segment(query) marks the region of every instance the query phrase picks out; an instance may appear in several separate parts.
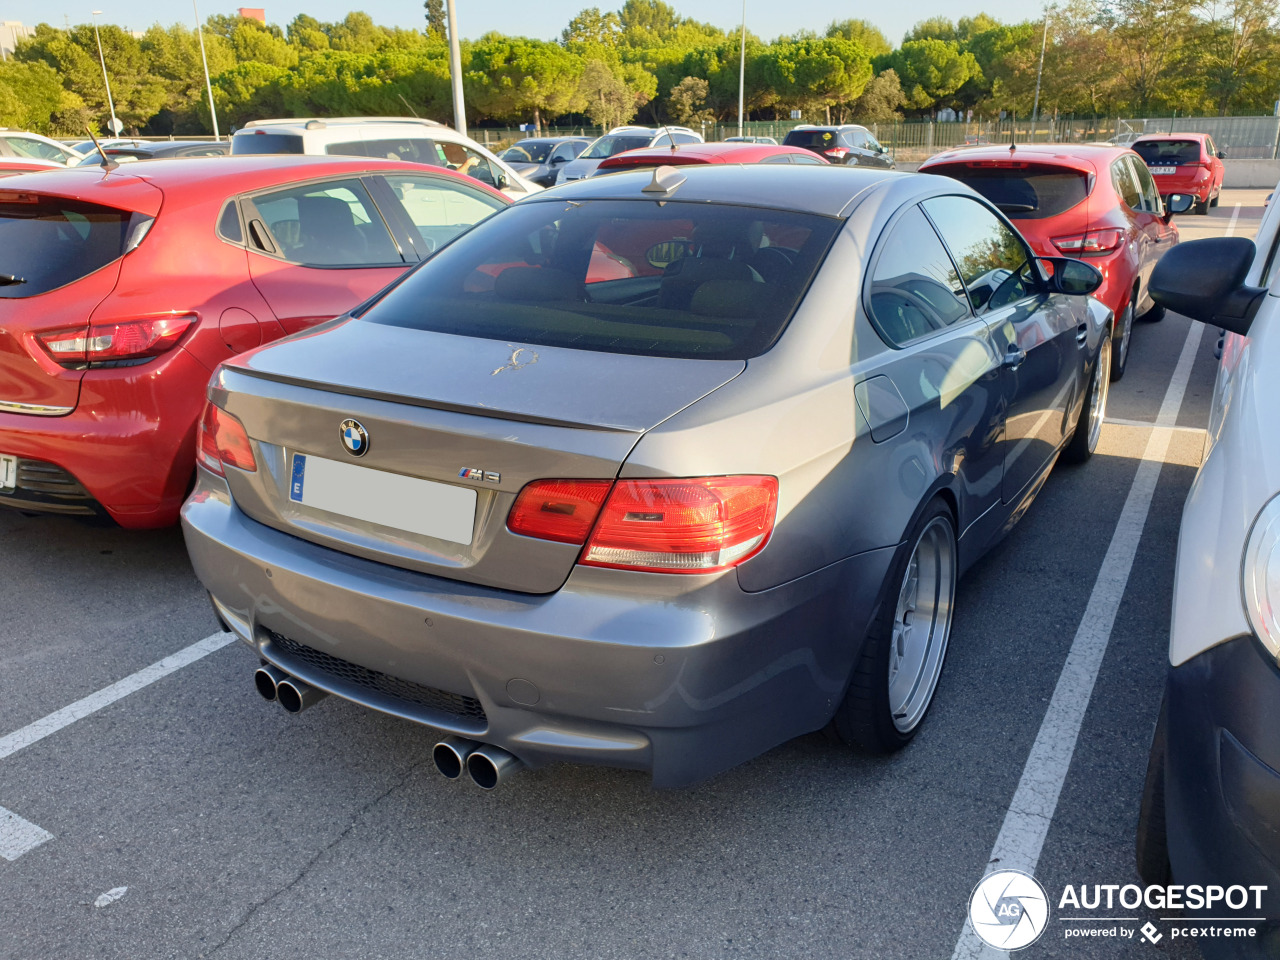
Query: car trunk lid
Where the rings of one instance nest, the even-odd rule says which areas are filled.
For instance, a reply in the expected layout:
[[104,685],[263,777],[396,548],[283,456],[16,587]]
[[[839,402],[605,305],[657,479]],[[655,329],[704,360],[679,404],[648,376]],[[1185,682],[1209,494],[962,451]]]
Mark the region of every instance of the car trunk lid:
[[[505,520],[520,489],[535,479],[612,479],[641,434],[724,384],[745,369],[744,361],[671,359],[524,345],[345,320],[244,357],[222,371],[214,386],[214,400],[242,422],[259,459],[256,473],[227,468],[228,483],[240,507],[254,519],[316,543],[403,568],[531,594],[558,590],[577,560],[579,546],[519,536],[508,531]],[[347,446],[351,420],[364,432],[359,457]]]

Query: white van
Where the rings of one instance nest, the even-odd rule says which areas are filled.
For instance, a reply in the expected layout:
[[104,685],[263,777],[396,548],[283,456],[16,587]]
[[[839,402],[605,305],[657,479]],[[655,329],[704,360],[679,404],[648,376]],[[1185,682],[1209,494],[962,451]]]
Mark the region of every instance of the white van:
[[271,119],[252,121],[236,132],[231,139],[231,154],[321,154],[399,159],[458,170],[518,200],[544,189],[526,179],[484,147],[453,129],[434,121],[411,118],[360,117],[317,119]]

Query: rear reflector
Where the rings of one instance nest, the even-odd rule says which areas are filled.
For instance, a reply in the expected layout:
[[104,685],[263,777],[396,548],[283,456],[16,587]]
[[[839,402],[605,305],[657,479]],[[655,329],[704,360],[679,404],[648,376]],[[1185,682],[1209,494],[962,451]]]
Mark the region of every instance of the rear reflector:
[[774,524],[777,501],[777,478],[766,476],[733,476],[690,479],[619,480],[608,498],[579,562],[586,565],[675,573],[711,573],[734,567],[758,553],[766,544]]
[[1055,238],[1051,241],[1058,250],[1070,256],[1081,257],[1101,256],[1112,252],[1122,245],[1125,233],[1119,229],[1110,228],[1091,231],[1078,235]]
[[529,484],[522,489],[508,516],[507,525],[513,533],[536,538],[579,545],[584,544],[613,482],[609,480],[539,480]]
[[247,433],[239,420],[210,402],[206,403],[201,423],[197,457],[198,462],[207,469],[220,476],[224,475],[223,464],[227,464],[248,472],[256,472],[256,462]]
[[93,325],[87,331],[81,330],[42,334],[38,337],[44,347],[58,363],[90,363],[151,358],[172,349],[199,318],[194,314],[167,314],[163,316]]

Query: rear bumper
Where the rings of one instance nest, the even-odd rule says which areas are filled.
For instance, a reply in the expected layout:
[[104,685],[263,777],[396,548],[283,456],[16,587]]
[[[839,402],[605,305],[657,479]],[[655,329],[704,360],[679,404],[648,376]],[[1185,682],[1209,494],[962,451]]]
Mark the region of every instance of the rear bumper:
[[1184,193],[1194,194],[1202,201],[1209,199],[1213,184],[1213,174],[1211,170],[1204,168],[1199,168],[1194,174],[1179,174],[1162,176],[1154,178],[1163,201],[1173,194]]
[[232,503],[224,484],[201,472],[201,483],[182,511],[184,532],[196,573],[213,597],[219,614],[257,654],[313,685],[369,707],[502,747],[532,766],[564,760],[648,771],[658,787],[695,783],[827,723],[841,699],[893,548],[858,555],[775,589],[747,594],[734,576],[678,577],[578,567],[559,591],[544,595],[519,594],[416,573],[347,555],[276,531],[250,519]]
[[63,417],[0,413],[0,453],[16,455],[38,472],[59,474],[64,493],[74,493],[74,497],[34,495],[31,487],[0,494],[0,505],[28,511],[80,515],[105,515],[126,528],[144,528],[174,525],[194,471],[195,429],[210,371],[181,348],[159,361],[133,367],[86,372],[77,408]]
[[1250,635],[1216,646],[1170,671],[1168,702],[1166,809],[1169,849],[1176,884],[1267,885],[1259,912],[1251,898],[1246,911],[1232,911],[1217,905],[1207,916],[1265,917],[1259,938],[1241,940],[1202,938],[1198,941],[1206,958],[1274,958],[1280,955],[1280,671]]

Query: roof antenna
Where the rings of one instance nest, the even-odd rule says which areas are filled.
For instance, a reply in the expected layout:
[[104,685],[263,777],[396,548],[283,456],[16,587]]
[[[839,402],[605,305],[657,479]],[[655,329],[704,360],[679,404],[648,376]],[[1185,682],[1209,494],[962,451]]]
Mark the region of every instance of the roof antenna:
[[675,167],[665,165],[656,167],[653,171],[653,176],[651,182],[641,189],[643,193],[668,197],[673,194],[688,178]]
[[668,125],[664,123],[662,128],[670,140],[671,141],[670,145],[672,153],[677,153],[677,145],[674,139],[674,136]]
[[415,118],[421,119],[419,115],[414,110],[403,94],[399,93],[397,94],[399,97]]
[[118,168],[119,164],[115,161],[108,157],[97,139],[86,124],[86,132],[92,141],[95,147],[102,159],[102,165],[107,173]]

